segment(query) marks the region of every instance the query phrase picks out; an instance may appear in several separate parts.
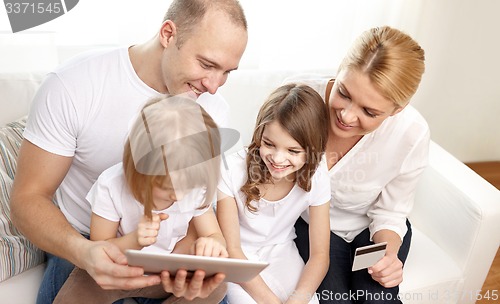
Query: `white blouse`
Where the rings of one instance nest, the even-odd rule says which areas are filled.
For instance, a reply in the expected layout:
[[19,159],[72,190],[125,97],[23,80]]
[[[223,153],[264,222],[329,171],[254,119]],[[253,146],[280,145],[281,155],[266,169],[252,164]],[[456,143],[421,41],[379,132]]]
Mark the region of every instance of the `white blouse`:
[[[332,232],[349,242],[369,226],[371,239],[378,230],[386,229],[396,232],[402,240],[407,231],[406,220],[413,206],[415,191],[418,180],[428,162],[428,155],[430,136],[429,128],[426,121],[416,109],[409,105],[404,110],[397,114],[389,117],[372,133],[366,135],[343,157],[329,170],[331,186],[330,226]],[[333,77],[327,77],[315,75],[309,75],[287,80],[285,82],[299,82],[312,86],[324,99],[327,82]],[[307,215],[303,216],[307,222]]]

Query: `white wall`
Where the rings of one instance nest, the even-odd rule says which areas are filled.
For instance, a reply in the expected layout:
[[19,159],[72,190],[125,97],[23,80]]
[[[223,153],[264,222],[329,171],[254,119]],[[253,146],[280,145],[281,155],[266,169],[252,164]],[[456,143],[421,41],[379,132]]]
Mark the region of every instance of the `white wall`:
[[420,89],[413,101],[416,106],[427,119],[431,128],[432,138],[462,161],[477,161],[500,160],[500,62],[499,58],[500,44],[500,0],[424,0],[423,13],[416,37],[426,50],[427,69]]
[[[497,15],[500,10],[500,1],[494,0],[273,0],[240,0],[247,14],[250,40],[241,64],[241,69],[292,70],[316,70],[335,69],[351,41],[363,30],[372,26],[387,24],[400,28],[416,38],[426,51],[427,69],[420,88],[412,102],[427,119],[430,125],[433,139],[462,161],[500,160],[500,62],[497,58],[500,47],[500,19]],[[146,2],[117,0],[84,0],[63,16],[43,25],[21,33],[11,34],[6,13],[0,7],[0,72],[9,72],[13,70],[49,70],[59,62],[55,57],[63,60],[77,52],[89,48],[88,44],[104,45],[128,44],[142,41],[151,37],[156,31],[170,0],[150,0]]]

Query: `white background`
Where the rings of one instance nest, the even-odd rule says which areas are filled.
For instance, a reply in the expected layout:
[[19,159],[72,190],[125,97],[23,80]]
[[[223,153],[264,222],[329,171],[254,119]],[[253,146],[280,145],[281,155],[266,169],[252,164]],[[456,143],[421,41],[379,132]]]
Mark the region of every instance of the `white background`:
[[[271,0],[241,0],[249,25],[249,44],[242,60],[240,69],[296,70],[335,69],[352,40],[363,30],[373,26],[386,24],[400,28],[414,37],[426,51],[426,71],[420,88],[412,102],[426,118],[430,125],[433,139],[462,161],[500,160],[500,62],[498,58],[500,49],[500,1],[493,0]],[[0,7],[0,73],[20,71],[47,71],[73,54],[91,47],[109,45],[127,45],[144,41],[156,34],[170,1],[164,0],[81,0],[75,8],[57,19],[29,30],[12,34],[4,7]]]

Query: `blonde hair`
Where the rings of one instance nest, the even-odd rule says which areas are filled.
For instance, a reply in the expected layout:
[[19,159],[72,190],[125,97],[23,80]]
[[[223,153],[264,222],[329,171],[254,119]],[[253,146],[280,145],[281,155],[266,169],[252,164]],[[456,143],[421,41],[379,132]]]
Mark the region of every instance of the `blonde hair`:
[[208,113],[199,105],[190,99],[179,96],[165,96],[161,98],[152,99],[142,109],[131,129],[124,149],[123,160],[124,172],[127,184],[134,198],[144,205],[145,216],[151,217],[154,204],[152,196],[152,190],[155,186],[159,187],[165,183],[178,190],[191,189],[197,187],[204,187],[206,191],[204,203],[198,208],[203,208],[211,204],[215,196],[217,184],[220,172],[220,136],[217,126]]
[[338,72],[344,69],[352,69],[366,74],[369,78],[379,93],[399,107],[405,106],[416,91],[420,83],[422,75],[425,69],[424,61],[425,57],[424,51],[416,41],[406,34],[399,30],[386,26],[371,29],[361,34],[354,43],[341,63]]
[[305,150],[306,154],[306,163],[296,174],[295,182],[305,191],[311,191],[311,178],[318,166],[325,150],[328,134],[328,122],[326,105],[320,95],[313,89],[306,85],[300,85],[291,83],[280,87],[272,92],[259,111],[251,143],[248,148],[248,152],[246,162],[247,166],[248,178],[241,190],[246,196],[246,206],[249,211],[256,212],[257,208],[250,203],[254,200],[258,201],[261,197],[258,185],[271,181],[270,174],[260,155],[259,151],[265,126],[276,120]]

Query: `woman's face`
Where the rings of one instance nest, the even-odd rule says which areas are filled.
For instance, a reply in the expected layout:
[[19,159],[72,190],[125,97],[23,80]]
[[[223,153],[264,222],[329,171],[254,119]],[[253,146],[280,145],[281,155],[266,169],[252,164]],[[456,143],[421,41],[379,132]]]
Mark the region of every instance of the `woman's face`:
[[366,74],[355,70],[343,69],[337,76],[331,92],[329,101],[331,124],[331,130],[337,137],[348,138],[367,134],[378,128],[386,118],[395,114],[403,109],[400,107],[396,107],[393,102],[383,97],[375,88]]

